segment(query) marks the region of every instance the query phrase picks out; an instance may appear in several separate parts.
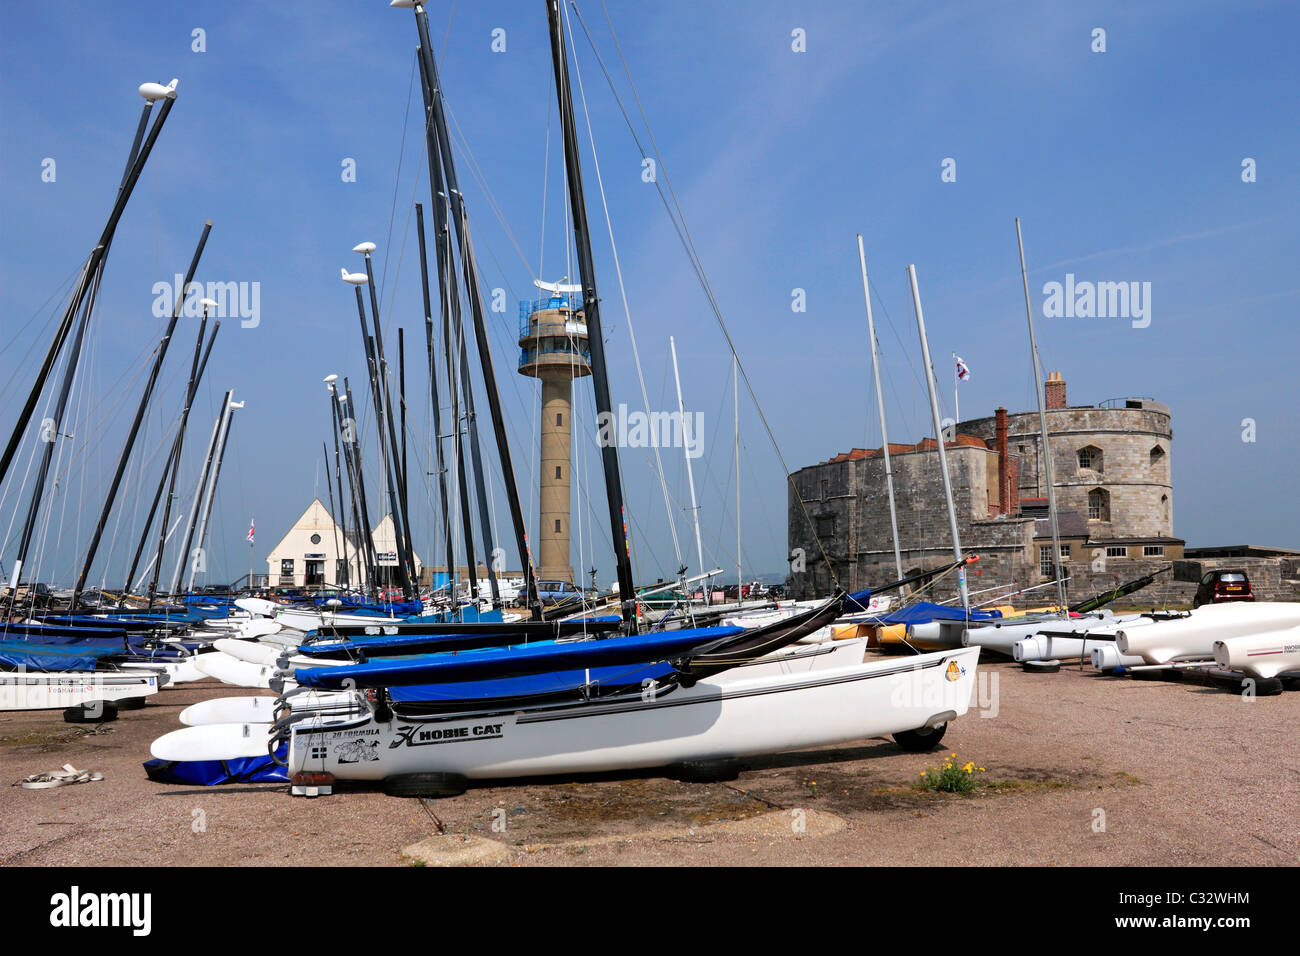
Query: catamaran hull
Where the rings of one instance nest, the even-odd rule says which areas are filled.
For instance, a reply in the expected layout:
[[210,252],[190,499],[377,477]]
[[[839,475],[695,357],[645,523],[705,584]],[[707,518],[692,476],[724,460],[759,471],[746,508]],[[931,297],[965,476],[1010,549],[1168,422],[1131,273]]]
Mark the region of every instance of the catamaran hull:
[[1259,635],[1300,626],[1300,603],[1270,602],[1247,603],[1235,602],[1202,606],[1175,620],[1157,622],[1132,631],[1121,629],[1116,636],[1116,645],[1122,654],[1142,657],[1148,665],[1159,665],[1176,661],[1213,660],[1215,642]]
[[27,672],[0,672],[0,711],[61,709],[96,701],[112,701],[153,695],[159,691],[159,679],[156,674],[141,672],[65,672],[49,673]]
[[310,718],[289,728],[289,772],[326,772],[341,780],[379,780],[402,773],[437,772],[478,779],[611,771],[659,767],[687,761],[733,758],[803,749],[943,724],[967,712],[974,686],[978,649],[919,656],[906,661],[887,660],[801,674],[702,682],[690,688],[675,688],[658,697],[649,693],[624,701],[601,701],[507,712],[485,711],[418,717],[396,715],[383,723],[370,715],[360,719]]
[[1268,680],[1283,674],[1300,674],[1300,627],[1245,637],[1232,638],[1215,642],[1213,648],[1214,659],[1220,666],[1260,679]]

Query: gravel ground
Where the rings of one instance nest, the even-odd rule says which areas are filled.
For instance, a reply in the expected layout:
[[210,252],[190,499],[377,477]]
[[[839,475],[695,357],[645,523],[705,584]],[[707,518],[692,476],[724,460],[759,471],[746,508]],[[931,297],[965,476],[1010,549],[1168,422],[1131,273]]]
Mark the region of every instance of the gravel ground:
[[[165,689],[141,709],[97,728],[63,723],[59,711],[0,714],[0,780],[6,783],[65,764],[105,772],[105,781],[41,791],[0,787],[0,865],[406,865],[401,849],[417,842],[448,848],[447,859],[496,859],[519,865],[735,864],[856,865],[1174,865],[1295,864],[1300,861],[1300,748],[1295,745],[1300,693],[1251,700],[1197,683],[1114,679],[1067,667],[1055,675],[1030,675],[1007,662],[980,666],[979,708],[950,727],[940,752],[912,755],[881,739],[753,761],[731,784],[686,784],[658,776],[625,776],[487,786],[440,802],[393,798],[356,788],[315,800],[290,798],[284,785],[195,788],[151,783],[140,768],[152,739],[177,727],[180,708],[213,696],[251,693],[210,682]],[[978,792],[968,796],[917,792],[911,787],[922,771],[953,751],[985,768]],[[483,840],[496,841],[488,855],[458,852]]]

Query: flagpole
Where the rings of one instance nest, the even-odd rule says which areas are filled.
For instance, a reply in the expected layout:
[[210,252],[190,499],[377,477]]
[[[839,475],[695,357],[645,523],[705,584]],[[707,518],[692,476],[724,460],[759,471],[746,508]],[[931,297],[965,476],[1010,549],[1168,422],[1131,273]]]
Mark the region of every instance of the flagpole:
[[955,437],[957,424],[960,420],[959,407],[959,388],[958,390],[959,377],[956,352],[953,352],[954,388],[954,437]]

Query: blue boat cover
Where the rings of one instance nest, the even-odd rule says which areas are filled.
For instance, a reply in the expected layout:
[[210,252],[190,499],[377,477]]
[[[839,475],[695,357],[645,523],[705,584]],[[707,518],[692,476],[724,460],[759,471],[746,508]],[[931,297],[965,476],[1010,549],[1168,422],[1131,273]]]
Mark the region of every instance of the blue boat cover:
[[527,644],[384,659],[363,664],[296,669],[295,680],[302,686],[330,689],[384,687],[462,681],[489,680],[582,668],[658,662],[670,657],[696,652],[715,642],[744,632],[741,627],[715,627],[676,630],[594,640],[540,641]]
[[[231,783],[288,782],[287,768],[275,762],[269,755],[218,761],[167,761],[152,759],[144,762],[143,766],[149,779],[156,782],[189,785],[211,786]],[[287,744],[282,746],[277,755],[284,761],[287,757]]]
[[999,619],[1003,616],[1000,611],[973,608],[966,610],[958,606],[941,605],[928,602],[917,603],[889,611],[875,619],[884,624],[901,624],[912,625],[931,622],[936,620],[947,621],[986,621]]
[[0,641],[0,662],[14,668],[23,668],[36,671],[57,672],[94,670],[98,659],[123,652],[121,642],[94,638],[87,638],[80,641],[57,644],[46,644],[23,640],[12,640]]
[[505,679],[418,685],[392,688],[389,695],[394,702],[433,702],[446,703],[460,701],[475,703],[488,700],[527,697],[575,691],[586,685],[597,684],[605,687],[640,686],[647,680],[661,680],[675,673],[674,668],[665,662],[646,666],[639,665],[552,672]]

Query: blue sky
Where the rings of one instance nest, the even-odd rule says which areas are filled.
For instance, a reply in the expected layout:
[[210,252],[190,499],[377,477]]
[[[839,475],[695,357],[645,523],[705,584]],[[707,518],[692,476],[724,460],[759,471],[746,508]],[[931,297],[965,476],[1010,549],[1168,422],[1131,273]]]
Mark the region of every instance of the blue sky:
[[[878,439],[854,234],[863,233],[875,288],[891,438],[915,441],[929,426],[904,267],[915,262],[940,383],[950,384],[949,353],[961,353],[974,373],[960,394],[963,418],[1033,404],[1013,220],[1022,217],[1034,302],[1054,279],[1151,282],[1152,324],[1139,330],[1123,319],[1039,318],[1044,363],[1065,374],[1073,404],[1127,395],[1152,396],[1173,408],[1174,532],[1194,546],[1246,542],[1300,547],[1300,519],[1290,491],[1297,468],[1296,273],[1296,10],[1283,3],[1044,4],[608,3],[609,13],[696,246],[785,461],[794,469]],[[140,384],[135,375],[161,324],[151,313],[153,283],[184,270],[205,218],[215,221],[199,280],[260,282],[260,325],[224,323],[194,417],[182,487],[192,479],[223,389],[248,403],[236,418],[211,537],[210,578],[235,577],[247,569],[246,523],[258,520],[257,564],[323,484],[320,444],[328,436],[323,376],[334,371],[364,381],[354,301],[337,270],[360,267],[352,245],[374,240],[389,353],[406,327],[414,461],[430,471],[413,198],[428,203],[414,62],[414,18],[383,3],[81,3],[6,5],[0,40],[0,308],[0,426],[7,435],[64,284],[90,248],[107,212],[139,113],[138,83],[180,77],[180,96],[115,240],[79,401],[78,457],[59,486],[41,575],[68,579]],[[431,4],[430,10],[485,287],[506,290],[507,311],[492,315],[494,352],[526,506],[536,504],[530,463],[537,383],[514,374],[517,303],[536,272],[553,281],[565,273],[565,198],[542,2]],[[687,405],[705,415],[705,457],[696,464],[707,563],[735,566],[730,356],[654,186],[642,181],[641,158],[579,27],[574,40],[651,407],[675,408],[667,337],[676,336]],[[779,572],[785,551],[785,494],[782,470],[752,403],[742,395],[741,529],[746,570]],[[580,100],[579,129],[616,402],[640,406],[640,393]],[[639,580],[677,570],[660,490],[643,451],[623,458]],[[592,438],[576,451],[583,531],[572,558],[613,579]],[[95,575],[121,576],[140,481],[137,470]],[[178,406],[185,361],[176,349],[143,448],[150,454]],[[598,0],[578,4],[631,112],[637,112]],[[685,469],[678,452],[663,452],[682,547],[688,551]],[[435,532],[430,495],[412,491],[418,550],[428,558]],[[590,389],[580,382],[577,422],[591,424]],[[504,540],[509,519],[498,483],[492,504]],[[956,182],[940,181],[943,159],[956,160]],[[1255,160],[1258,181],[1242,182],[1243,159]],[[41,181],[43,159],[56,160],[56,181]],[[806,312],[791,311],[793,289],[805,290]],[[339,175],[345,158],[356,160],[356,183]],[[6,529],[16,498],[10,488],[0,515]],[[1096,27],[1106,30],[1106,52],[1091,51]],[[192,52],[194,28],[205,30],[206,52]],[[1243,419],[1255,421],[1255,442],[1242,441]],[[505,30],[505,52],[493,52],[493,30]],[[792,50],[793,30],[804,30],[806,51]]]

